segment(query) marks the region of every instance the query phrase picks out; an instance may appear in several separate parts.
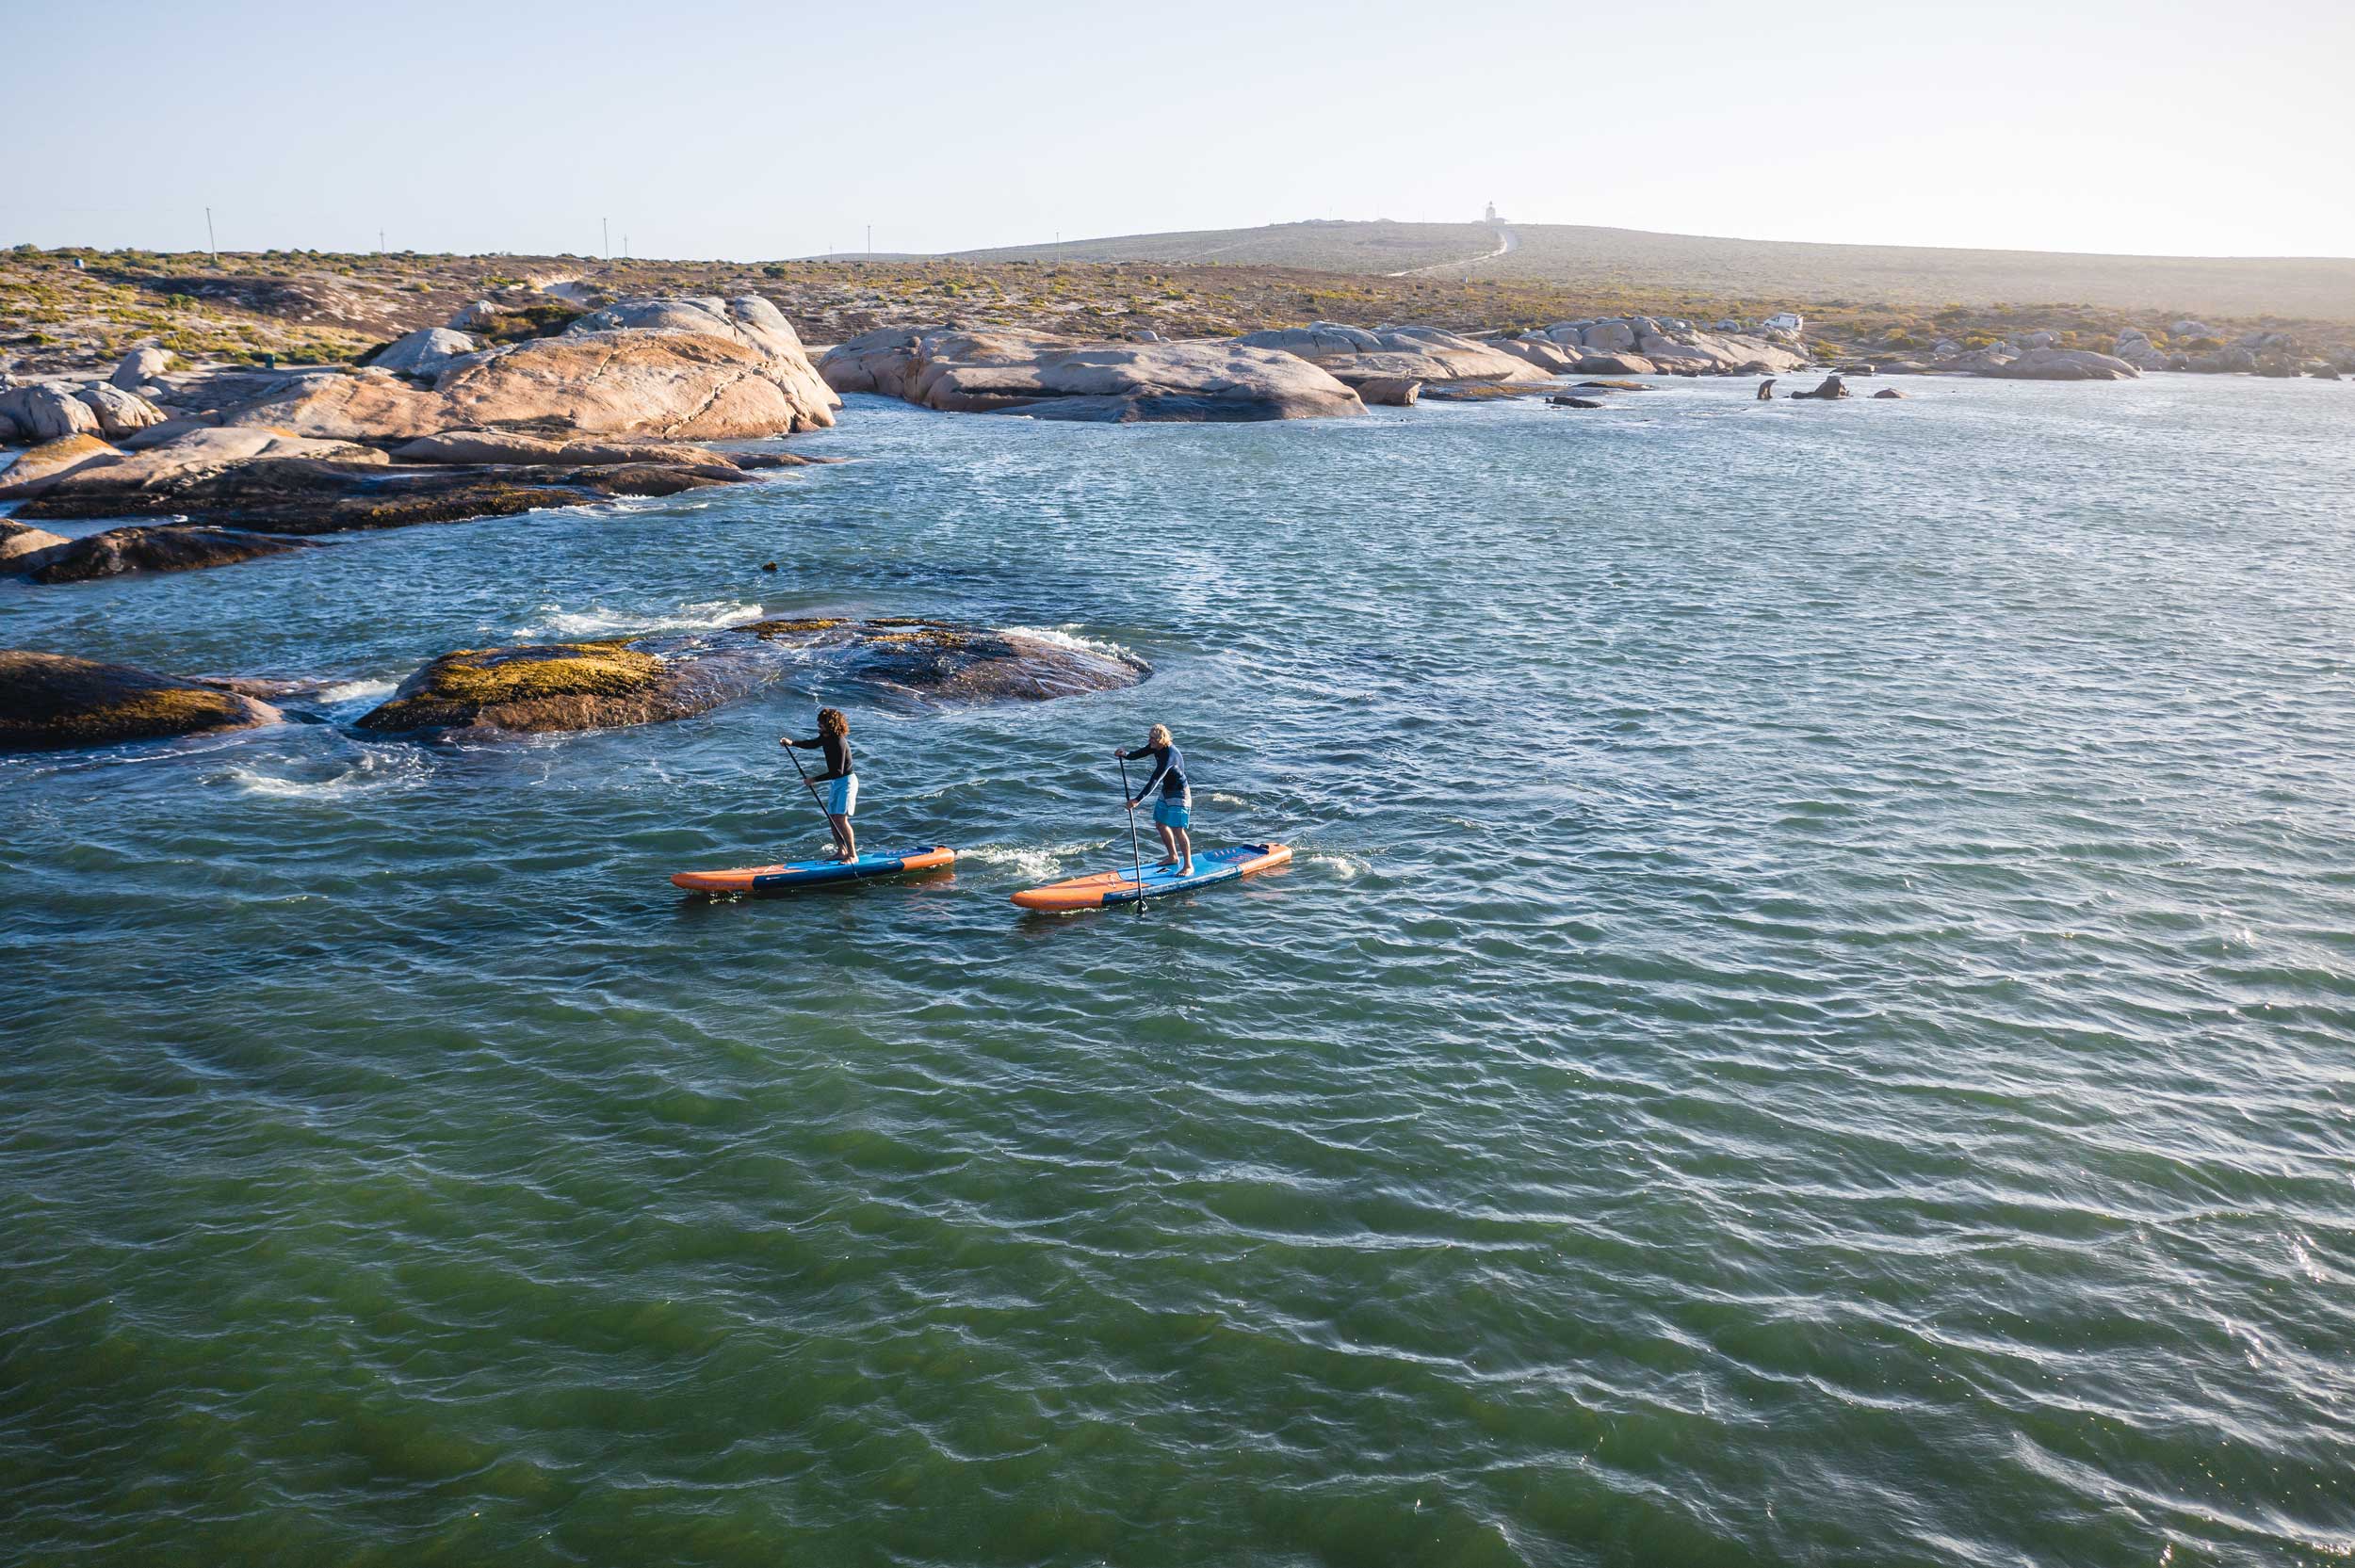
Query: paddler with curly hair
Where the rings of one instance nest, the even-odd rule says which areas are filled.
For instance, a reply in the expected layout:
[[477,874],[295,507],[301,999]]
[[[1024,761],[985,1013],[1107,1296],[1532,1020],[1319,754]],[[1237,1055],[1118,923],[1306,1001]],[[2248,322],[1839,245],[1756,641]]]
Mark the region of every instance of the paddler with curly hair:
[[1191,795],[1182,756],[1165,724],[1151,725],[1146,745],[1133,750],[1116,750],[1113,755],[1124,761],[1152,757],[1157,768],[1126,804],[1132,813],[1159,784],[1161,796],[1153,810],[1153,822],[1168,854],[1157,867],[1178,866],[1181,877],[1194,874],[1194,862],[1190,838]]
[[822,750],[826,769],[806,781],[809,788],[819,800],[838,846],[837,862],[848,865],[858,858],[851,818],[857,803],[858,779],[853,768],[846,717],[839,709],[825,707],[818,715],[819,736],[807,740],[786,736],[778,742],[782,747]]

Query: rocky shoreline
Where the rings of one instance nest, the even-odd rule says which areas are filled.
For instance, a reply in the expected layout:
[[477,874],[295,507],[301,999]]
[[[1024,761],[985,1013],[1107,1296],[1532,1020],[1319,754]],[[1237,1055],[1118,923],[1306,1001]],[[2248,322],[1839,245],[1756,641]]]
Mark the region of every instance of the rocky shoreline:
[[[2119,380],[2159,372],[2337,376],[2355,369],[2355,348],[2314,356],[2283,333],[2254,333],[2228,346],[2189,318],[2158,334],[2131,329],[2105,353],[2041,331],[1860,363],[1826,353],[1786,317],[1760,326],[1634,315],[1470,335],[1410,324],[1363,328],[1329,321],[1175,343],[1148,331],[1126,340],[943,323],[858,333],[812,361],[789,321],[760,295],[595,299],[509,294],[380,345],[358,364],[294,369],[178,365],[157,346],[135,348],[102,380],[56,378],[0,389],[0,441],[38,442],[0,475],[0,571],[47,587],[138,573],[185,572],[305,552],[326,536],[755,482],[763,471],[833,460],[718,449],[711,441],[781,438],[831,426],[846,394],[891,396],[933,411],[1106,423],[1351,417],[1426,400],[1540,396],[1566,410],[1594,409],[1645,382],[1567,377],[1760,377],[1759,398],[1777,396],[1776,377],[1811,367],[1830,373],[1795,400],[1848,398],[1847,378],[1894,372],[2025,380]],[[1144,678],[1144,667],[1017,636],[931,621],[764,622],[712,640],[644,639],[459,651],[438,656],[356,727],[380,734],[525,733],[662,721],[707,710],[774,679],[776,643],[842,660],[847,677],[936,700],[1040,699],[1109,688]],[[19,650],[0,658],[0,750],[87,745],[268,723],[281,716],[259,693]],[[40,527],[41,522],[138,520],[73,539]]]

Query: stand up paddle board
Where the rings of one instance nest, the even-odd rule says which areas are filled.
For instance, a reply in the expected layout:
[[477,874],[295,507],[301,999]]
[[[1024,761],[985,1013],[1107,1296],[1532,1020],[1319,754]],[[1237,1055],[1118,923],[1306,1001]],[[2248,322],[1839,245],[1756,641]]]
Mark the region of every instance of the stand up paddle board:
[[1132,869],[1097,873],[1013,893],[1013,902],[1028,910],[1074,911],[1122,903],[1226,882],[1288,864],[1292,850],[1284,845],[1263,844],[1240,846],[1194,855],[1194,872],[1181,877],[1176,868],[1146,867],[1140,881]]
[[944,867],[953,864],[957,853],[950,848],[939,847],[892,853],[863,852],[848,865],[833,859],[814,860],[747,868],[674,873],[670,881],[687,891],[707,893],[767,894],[820,884],[860,880]]

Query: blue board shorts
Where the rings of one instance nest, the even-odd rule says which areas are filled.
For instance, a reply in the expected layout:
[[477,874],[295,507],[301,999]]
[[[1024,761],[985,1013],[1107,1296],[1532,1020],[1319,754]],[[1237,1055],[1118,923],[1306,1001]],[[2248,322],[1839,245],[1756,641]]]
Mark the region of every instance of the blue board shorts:
[[1181,797],[1162,797],[1154,807],[1152,818],[1157,825],[1177,830],[1190,830],[1190,816],[1191,796],[1189,792]]
[[828,783],[824,787],[823,800],[825,812],[830,815],[848,817],[853,816],[858,789],[858,777],[853,774]]

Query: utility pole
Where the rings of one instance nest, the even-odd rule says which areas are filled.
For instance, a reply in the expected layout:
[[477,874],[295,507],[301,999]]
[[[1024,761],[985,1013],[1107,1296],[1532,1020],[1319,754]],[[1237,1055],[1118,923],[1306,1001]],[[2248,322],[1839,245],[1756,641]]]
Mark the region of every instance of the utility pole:
[[603,251],[606,260],[609,262],[611,253],[609,228],[609,219],[601,217],[601,229],[603,239]]
[[870,222],[866,227],[866,251],[871,259],[874,250],[872,240],[872,226]]
[[629,237],[626,231],[624,237],[624,255],[625,262],[630,256],[630,248]]
[[217,243],[215,237],[212,209],[207,205],[204,210],[207,223],[208,251],[214,261],[218,261]]

